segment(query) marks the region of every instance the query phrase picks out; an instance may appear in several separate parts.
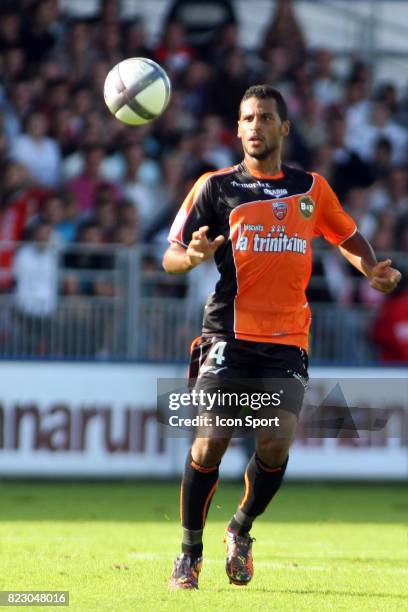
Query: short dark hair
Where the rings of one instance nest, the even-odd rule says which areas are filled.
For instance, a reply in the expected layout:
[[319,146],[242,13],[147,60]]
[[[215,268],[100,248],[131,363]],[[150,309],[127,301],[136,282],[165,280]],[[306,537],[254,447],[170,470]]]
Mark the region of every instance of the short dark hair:
[[270,98],[275,100],[279,116],[282,122],[288,120],[288,110],[286,102],[283,97],[281,93],[270,85],[266,84],[260,85],[254,85],[248,88],[245,92],[241,100],[239,111],[240,112],[242,102],[250,98],[266,99]]

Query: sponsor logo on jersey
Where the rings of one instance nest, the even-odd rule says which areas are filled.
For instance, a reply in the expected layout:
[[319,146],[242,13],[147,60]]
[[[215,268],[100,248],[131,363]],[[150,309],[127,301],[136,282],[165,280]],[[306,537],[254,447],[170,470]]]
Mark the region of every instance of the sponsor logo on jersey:
[[252,189],[260,187],[263,187],[265,184],[258,181],[250,183],[244,183],[238,182],[234,180],[235,181],[231,181],[231,185],[234,187],[239,187],[248,189]]
[[264,188],[264,193],[267,195],[278,198],[279,197],[283,197],[289,194],[287,189],[272,189]]
[[299,210],[303,217],[307,219],[309,219],[312,215],[314,211],[315,205],[315,203],[311,197],[307,196],[304,196],[300,198],[298,202]]
[[239,234],[235,247],[236,251],[243,252],[250,251],[258,253],[276,253],[291,252],[306,255],[307,251],[307,241],[297,234],[290,236],[283,231],[274,236],[270,231],[265,236],[258,233],[248,236]]
[[287,213],[288,209],[288,204],[285,202],[273,202],[272,205],[272,209],[274,214],[276,218],[280,221],[284,219]]
[[264,230],[264,226],[261,224],[255,224],[257,225],[249,224],[244,224],[244,230],[247,231],[262,231]]
[[254,182],[248,183],[243,183],[233,180],[230,184],[234,187],[240,187],[246,189],[253,189],[262,188],[265,194],[276,198],[280,197],[284,197],[288,195],[288,190],[284,188],[279,189],[275,189],[268,183],[263,182],[258,180]]

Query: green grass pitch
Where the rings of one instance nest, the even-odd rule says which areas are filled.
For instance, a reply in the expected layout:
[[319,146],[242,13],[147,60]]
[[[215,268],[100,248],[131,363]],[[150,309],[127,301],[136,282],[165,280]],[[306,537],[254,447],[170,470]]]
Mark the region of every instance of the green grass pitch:
[[70,590],[70,608],[38,607],[29,609],[44,610],[146,612],[206,610],[269,610],[298,612],[304,610],[390,611],[408,609],[408,493],[406,485],[286,484],[263,517],[258,520],[253,529],[257,541],[254,545],[255,577],[248,587],[229,586],[224,570],[223,530],[241,494],[241,486],[222,482],[212,504],[205,534],[205,557],[199,591],[169,593],[166,586],[173,559],[179,550],[178,485],[173,483],[32,483],[1,482],[0,590]]

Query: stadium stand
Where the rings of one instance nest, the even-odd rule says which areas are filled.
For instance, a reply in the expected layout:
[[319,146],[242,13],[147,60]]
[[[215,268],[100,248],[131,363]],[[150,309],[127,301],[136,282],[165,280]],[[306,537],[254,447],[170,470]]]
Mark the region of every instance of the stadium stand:
[[[379,252],[392,255],[395,263],[403,266],[408,250],[408,119],[406,91],[395,82],[375,79],[373,64],[355,54],[341,58],[341,71],[335,49],[310,45],[292,1],[276,2],[263,36],[251,48],[242,44],[244,24],[234,2],[213,2],[201,32],[186,18],[189,2],[159,3],[166,9],[156,36],[128,1],[74,2],[17,0],[0,3],[0,165],[3,179],[0,188],[0,356],[160,360],[185,358],[185,347],[199,326],[201,300],[194,288],[198,279],[168,278],[160,267],[168,226],[187,190],[201,172],[235,163],[241,158],[235,134],[235,108],[246,86],[265,81],[273,83],[286,95],[294,125],[284,154],[288,163],[320,172],[334,187],[342,201]],[[308,294],[315,313],[311,360],[345,363],[352,353],[355,363],[375,363],[378,355],[373,342],[381,332],[371,333],[371,321],[386,310],[381,297],[341,259],[320,244],[315,255],[315,278]],[[102,92],[104,79],[111,65],[130,55],[144,55],[161,63],[171,76],[173,96],[166,113],[155,123],[134,129],[121,124],[105,109]],[[28,261],[44,255],[44,239],[50,262],[57,262],[57,282],[50,271],[50,287],[37,286],[39,300],[44,290],[49,309],[21,306],[26,294],[23,262],[31,266],[35,276],[42,267]],[[218,16],[216,36],[208,36],[209,23]],[[204,283],[214,274],[208,269]],[[32,239],[31,247],[20,243]]]

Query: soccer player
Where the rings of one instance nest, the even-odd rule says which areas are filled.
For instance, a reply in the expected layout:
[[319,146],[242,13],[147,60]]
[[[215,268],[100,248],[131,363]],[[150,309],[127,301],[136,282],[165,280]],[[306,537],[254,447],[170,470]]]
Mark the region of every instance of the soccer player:
[[[252,539],[250,532],[254,519],[263,513],[280,487],[287,467],[289,447],[294,436],[303,395],[299,390],[307,380],[308,338],[311,316],[305,293],[311,272],[311,241],[319,235],[337,247],[346,259],[368,278],[372,287],[384,293],[392,292],[402,275],[391,266],[391,260],[378,262],[371,246],[359,232],[354,221],[342,208],[335,194],[322,176],[281,164],[282,144],[290,129],[286,104],[280,92],[267,85],[251,86],[244,94],[239,108],[238,135],[242,142],[244,158],[239,165],[207,173],[199,178],[183,203],[171,227],[169,238],[171,244],[163,258],[164,269],[171,274],[185,273],[213,256],[220,273],[220,279],[205,308],[202,335],[192,354],[199,352],[199,367],[196,388],[211,391],[228,389],[255,375],[259,380],[291,379],[298,391],[290,394],[290,403],[275,410],[284,423],[284,435],[257,435],[256,450],[245,471],[245,493],[226,530],[227,557],[225,570],[231,583],[246,586],[253,576]],[[199,431],[187,456],[181,488],[182,551],[175,562],[168,588],[196,589],[202,562],[202,535],[209,507],[217,486],[219,465],[229,443],[231,432],[217,432],[215,427],[200,435]]]

